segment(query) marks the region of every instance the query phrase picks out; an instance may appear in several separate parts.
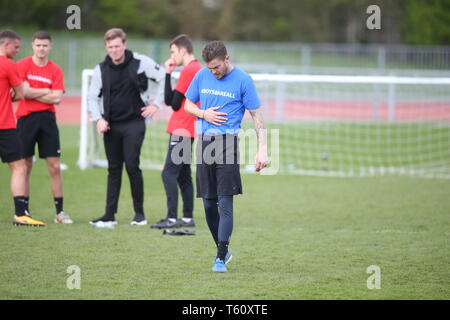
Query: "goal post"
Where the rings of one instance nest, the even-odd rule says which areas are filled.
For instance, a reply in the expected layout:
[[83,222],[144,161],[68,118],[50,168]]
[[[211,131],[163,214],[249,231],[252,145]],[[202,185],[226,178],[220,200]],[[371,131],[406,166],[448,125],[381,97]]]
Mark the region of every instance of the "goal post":
[[[87,104],[88,92],[93,73],[93,69],[84,69],[82,72],[81,102],[80,133],[79,154],[77,164],[83,170],[94,167],[107,167],[107,162],[101,137],[97,133],[96,127],[90,119]],[[156,121],[146,120],[147,129],[146,132],[146,138],[144,141],[141,152],[141,167],[147,169],[161,169],[167,149],[168,134],[164,131],[170,112],[169,108],[157,111]],[[150,92],[154,92],[158,88],[154,83],[149,83]],[[174,79],[179,76],[179,72],[173,72]]]
[[107,167],[107,163],[105,159],[101,157],[100,152],[101,149],[98,138],[96,135],[96,128],[92,124],[89,118],[87,104],[87,99],[88,91],[93,72],[93,69],[84,69],[82,72],[81,103],[80,133],[79,153],[78,164],[80,169],[84,170],[90,167]]
[[[268,130],[269,153],[272,163],[279,173],[321,176],[358,177],[389,175],[402,175],[438,178],[450,178],[450,78],[436,77],[356,76],[281,74],[251,74],[257,88],[263,108],[263,114]],[[83,169],[94,166],[105,165],[103,145],[89,120],[87,110],[87,92],[92,70],[84,70],[82,78],[82,89],[79,166]],[[168,107],[158,111],[156,118],[147,124],[147,131],[141,155],[142,168],[162,168],[167,150],[168,136],[165,129],[172,110]],[[253,122],[247,112],[242,125],[244,138],[253,127]],[[244,152],[250,153],[255,151],[244,144]],[[245,169],[251,165],[248,161],[242,164]],[[251,159],[253,155],[245,155],[245,159]]]

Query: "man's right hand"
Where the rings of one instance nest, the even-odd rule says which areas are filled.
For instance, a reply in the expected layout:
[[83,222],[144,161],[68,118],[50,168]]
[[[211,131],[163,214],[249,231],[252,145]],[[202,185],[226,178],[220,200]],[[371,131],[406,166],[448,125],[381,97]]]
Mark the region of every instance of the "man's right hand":
[[170,73],[169,74],[173,72],[174,71],[176,67],[175,63],[173,59],[169,58],[170,59],[166,60],[165,64],[164,64],[166,72],[166,73]]
[[100,119],[99,121],[98,119],[96,126],[97,124],[97,130],[98,134],[102,134],[107,131],[110,130],[109,123],[104,119]]
[[224,117],[222,117],[227,115],[227,113],[221,112],[217,112],[217,110],[221,107],[213,107],[203,111],[203,113],[202,118],[208,122],[213,124],[219,126],[223,123],[225,123],[228,119]]

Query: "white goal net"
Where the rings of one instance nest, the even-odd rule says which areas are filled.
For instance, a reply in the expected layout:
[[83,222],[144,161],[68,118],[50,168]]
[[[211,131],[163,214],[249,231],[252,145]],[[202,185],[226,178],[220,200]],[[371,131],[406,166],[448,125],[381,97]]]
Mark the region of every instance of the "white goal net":
[[[344,76],[265,74],[252,74],[262,103],[269,136],[269,155],[277,172],[283,173],[324,176],[357,177],[384,175],[405,175],[427,177],[450,178],[450,78],[399,77],[381,76]],[[82,100],[79,166],[83,169],[94,166],[106,165],[103,149],[103,143],[89,120],[86,103],[87,92],[92,70],[84,70],[82,78]],[[167,151],[168,135],[165,130],[172,109],[168,107],[159,111],[154,120],[148,123],[146,137],[142,150],[141,162],[143,168],[162,168]],[[244,131],[253,127],[250,116],[246,114],[243,124]],[[255,151],[245,147],[243,153]],[[245,159],[251,159],[253,155],[245,155]]]

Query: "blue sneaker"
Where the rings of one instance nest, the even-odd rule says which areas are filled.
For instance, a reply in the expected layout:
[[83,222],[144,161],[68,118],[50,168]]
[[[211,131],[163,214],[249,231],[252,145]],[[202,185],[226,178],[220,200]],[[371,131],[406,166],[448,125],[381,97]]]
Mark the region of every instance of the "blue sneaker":
[[227,272],[227,268],[226,265],[222,259],[221,261],[218,257],[213,263],[214,265],[212,269],[212,272],[216,272],[225,273]]

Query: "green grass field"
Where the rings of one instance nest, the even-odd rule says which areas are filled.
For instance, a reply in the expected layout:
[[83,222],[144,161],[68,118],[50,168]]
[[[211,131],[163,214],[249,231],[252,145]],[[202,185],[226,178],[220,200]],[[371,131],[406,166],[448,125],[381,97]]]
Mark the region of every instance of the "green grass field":
[[[79,170],[76,166],[78,147],[78,126],[60,126],[63,151],[62,162],[70,167],[63,172],[65,185],[65,210],[76,222],[72,225],[57,225],[53,223],[54,211],[49,188],[47,171],[42,160],[36,163],[32,176],[31,211],[34,217],[48,222],[44,228],[16,227],[11,224],[13,208],[9,190],[9,169],[4,163],[0,167],[0,299],[258,299],[450,299],[450,180],[392,177],[340,179],[283,175],[277,176],[243,175],[244,194],[235,199],[235,226],[230,247],[234,257],[229,266],[228,274],[214,274],[210,271],[215,249],[205,221],[200,201],[196,200],[195,215],[197,226],[195,236],[175,237],[162,235],[162,231],[143,227],[134,227],[129,224],[133,216],[128,178],[124,175],[118,215],[118,226],[113,230],[92,228],[87,221],[103,214],[106,188],[106,169]],[[146,219],[153,223],[165,216],[165,198],[159,171],[144,170]],[[369,276],[365,269],[375,264],[381,268],[381,289],[368,290],[366,282]],[[66,283],[70,275],[66,270],[73,264],[81,269],[81,289],[68,290]]]

